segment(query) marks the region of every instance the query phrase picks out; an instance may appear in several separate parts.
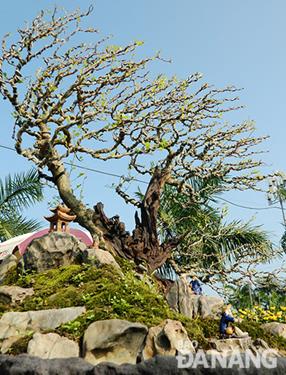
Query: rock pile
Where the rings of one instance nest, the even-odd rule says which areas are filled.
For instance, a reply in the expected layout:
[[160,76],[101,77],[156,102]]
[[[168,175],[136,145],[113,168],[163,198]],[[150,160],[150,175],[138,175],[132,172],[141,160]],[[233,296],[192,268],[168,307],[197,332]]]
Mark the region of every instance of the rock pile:
[[181,323],[177,321],[167,320],[158,326],[148,329],[145,325],[116,319],[97,321],[89,325],[84,334],[81,351],[77,343],[55,333],[41,333],[50,330],[54,330],[62,324],[73,320],[85,312],[85,307],[73,307],[60,309],[19,312],[9,312],[4,314],[0,320],[1,353],[7,353],[13,344],[27,335],[31,336],[27,346],[27,353],[31,355],[46,359],[58,358],[79,357],[81,352],[86,361],[94,365],[103,362],[112,362],[118,364],[128,363],[136,364],[139,359],[149,359],[158,354],[175,356],[179,352],[184,354],[193,353],[194,349]]
[[222,298],[217,297],[213,296],[194,295],[189,284],[185,278],[181,278],[175,281],[168,291],[166,295],[167,300],[171,308],[180,313],[192,319],[200,317],[204,319],[210,317],[217,317],[221,313],[221,309],[224,303]]

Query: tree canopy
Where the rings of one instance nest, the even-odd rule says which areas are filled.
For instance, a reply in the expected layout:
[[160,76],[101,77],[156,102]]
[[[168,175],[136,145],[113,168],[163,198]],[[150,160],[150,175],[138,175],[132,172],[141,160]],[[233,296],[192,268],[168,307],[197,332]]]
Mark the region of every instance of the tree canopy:
[[[161,194],[166,184],[172,186],[187,197],[187,204],[192,205],[201,198],[189,181],[193,178],[207,179],[216,177],[223,181],[226,189],[257,189],[257,183],[265,177],[258,171],[263,162],[256,156],[262,152],[257,146],[267,137],[254,135],[254,124],[251,120],[240,123],[230,123],[223,117],[228,113],[241,108],[237,94],[239,90],[232,86],[219,89],[203,82],[200,73],[195,73],[182,80],[174,77],[156,76],[150,73],[153,64],[162,60],[159,55],[141,59],[136,57],[136,51],[142,43],[138,41],[124,46],[113,46],[94,29],[83,25],[92,8],[85,12],[59,13],[56,8],[52,13],[43,11],[29,24],[19,29],[16,35],[6,35],[2,42],[2,52],[0,56],[0,92],[13,106],[15,148],[18,153],[33,162],[42,176],[54,182],[64,203],[68,205],[77,216],[77,221],[91,232],[95,242],[120,255],[134,259],[138,262],[145,261],[151,271],[161,266],[173,255],[171,251],[179,240],[172,238],[161,243],[158,234],[157,222]],[[110,219],[105,216],[101,202],[91,209],[74,193],[64,161],[74,156],[86,155],[98,160],[112,160],[125,159],[128,167],[115,191],[126,201],[140,208],[141,215],[136,215],[136,227],[130,236],[117,216]],[[149,177],[149,184],[141,202],[129,194],[123,185],[139,174]]]

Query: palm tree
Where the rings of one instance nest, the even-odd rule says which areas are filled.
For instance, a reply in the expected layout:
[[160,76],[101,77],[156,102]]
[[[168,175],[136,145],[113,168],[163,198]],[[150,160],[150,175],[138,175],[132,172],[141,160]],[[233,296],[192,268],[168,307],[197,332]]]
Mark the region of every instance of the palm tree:
[[252,309],[254,305],[259,303],[259,298],[257,292],[257,290],[253,288],[253,286],[247,283],[239,287],[229,286],[225,289],[225,293],[227,297],[228,301],[236,310],[241,309]]
[[[173,266],[168,262],[163,266],[159,272],[165,276],[169,276],[173,271],[174,263],[181,268],[188,267],[190,264],[192,269],[211,269],[217,274],[225,269],[227,264],[233,263],[246,252],[253,253],[254,258],[258,256],[265,261],[269,259],[272,254],[272,247],[266,233],[259,227],[237,220],[229,223],[225,222],[224,215],[221,209],[215,207],[213,203],[217,202],[218,194],[224,191],[224,186],[221,180],[216,178],[205,180],[194,178],[190,181],[194,191],[199,197],[199,201],[192,203],[186,195],[179,193],[171,186],[166,186],[161,198],[159,228],[162,239],[170,237],[177,237],[181,238],[179,244],[173,253]],[[209,281],[207,276],[204,281]]]
[[284,204],[286,200],[286,176],[284,172],[276,172],[276,175],[272,177],[269,181],[269,188],[267,196],[268,202],[270,204],[279,204],[281,211],[283,220],[282,224],[284,227],[284,232],[281,238],[280,243],[282,248],[286,253],[286,218]]
[[8,175],[4,181],[0,180],[0,240],[1,242],[18,235],[37,230],[40,228],[40,224],[35,220],[25,218],[22,214],[22,210],[43,199],[42,186],[39,180],[37,171],[33,169],[23,173],[14,174],[14,176]]

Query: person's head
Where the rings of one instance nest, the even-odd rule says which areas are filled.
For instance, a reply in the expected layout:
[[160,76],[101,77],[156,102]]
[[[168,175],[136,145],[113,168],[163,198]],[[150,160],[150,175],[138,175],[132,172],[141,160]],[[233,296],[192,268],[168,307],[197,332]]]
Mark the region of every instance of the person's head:
[[222,312],[227,314],[231,313],[231,309],[232,305],[230,304],[226,305],[225,305],[222,310]]

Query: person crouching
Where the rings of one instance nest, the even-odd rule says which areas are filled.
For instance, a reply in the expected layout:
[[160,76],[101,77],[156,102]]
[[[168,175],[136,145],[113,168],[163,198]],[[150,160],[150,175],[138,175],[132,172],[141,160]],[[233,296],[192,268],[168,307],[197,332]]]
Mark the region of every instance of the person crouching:
[[223,308],[219,327],[220,335],[222,339],[234,337],[234,327],[228,324],[236,322],[232,314],[231,309],[231,305],[228,305]]

